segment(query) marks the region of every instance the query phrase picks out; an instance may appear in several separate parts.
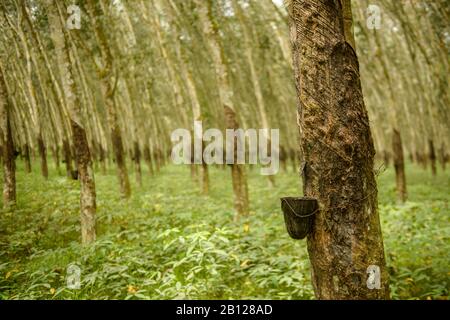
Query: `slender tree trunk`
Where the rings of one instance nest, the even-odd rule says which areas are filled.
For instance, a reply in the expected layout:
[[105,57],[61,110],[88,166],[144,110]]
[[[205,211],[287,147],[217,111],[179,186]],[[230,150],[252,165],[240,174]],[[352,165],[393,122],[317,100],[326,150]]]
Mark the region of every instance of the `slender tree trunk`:
[[[58,16],[52,12],[55,6],[54,0],[49,0],[49,17],[51,25],[52,36],[55,46],[57,52],[58,64],[62,78],[63,87],[73,135],[73,142],[75,153],[76,165],[80,182],[81,239],[83,244],[88,244],[94,242],[96,238],[96,233],[95,229],[96,221],[96,195],[94,173],[92,167],[92,160],[87,137],[85,129],[81,126],[81,105],[74,76],[74,70],[70,52],[70,44],[68,35],[63,33],[64,28],[62,23],[58,23]],[[61,11],[60,12],[60,18],[62,18]]]
[[441,166],[444,173],[446,169],[447,156],[446,152],[446,148],[445,143],[442,143],[442,145],[440,149],[440,156]]
[[[202,24],[204,34],[205,34],[214,65],[218,85],[220,101],[224,110],[225,120],[225,127],[228,129],[238,129],[239,127],[233,101],[233,91],[228,76],[228,68],[225,60],[223,48],[218,35],[218,30],[216,22],[213,18],[213,14],[211,6],[211,2],[204,3],[203,1],[197,0],[196,2],[199,13],[200,20]],[[248,214],[249,208],[248,192],[247,179],[244,165],[238,164],[236,160],[237,152],[237,136],[234,139],[234,163],[230,164],[234,197],[234,205],[238,215],[239,216]]]
[[43,140],[42,135],[43,134],[39,133],[37,139],[38,147],[40,158],[41,170],[42,176],[46,179],[48,179],[48,168],[46,151],[46,147]]
[[83,244],[88,244],[94,242],[96,238],[96,233],[95,229],[96,223],[96,195],[94,173],[92,167],[92,162],[85,130],[75,121],[71,120],[73,135],[73,139],[75,147],[78,172],[80,183],[80,200],[81,222],[81,236]]
[[[243,40],[245,48],[245,55],[250,71],[250,75],[252,80],[253,88],[260,117],[263,130],[264,129],[269,129],[269,122],[267,114],[262,90],[260,82],[260,77],[257,73],[253,56],[253,49],[254,43],[251,38],[251,30],[246,21],[240,5],[238,4],[237,0],[233,0],[233,7],[240,21],[243,31]],[[274,175],[268,175],[269,187],[275,187],[275,179]],[[270,144],[271,144],[270,138],[268,138],[267,142],[269,146],[267,150],[269,151],[269,156],[271,156],[270,152],[271,152]]]
[[25,167],[25,172],[27,173],[31,173],[32,169],[31,167],[30,150],[28,143],[25,143],[23,147],[23,155]]
[[[125,155],[123,145],[122,136],[118,125],[115,125],[111,130],[111,135],[114,154],[116,163],[120,186],[120,191],[121,195],[125,198],[129,198],[131,194],[131,190],[129,182],[127,169],[126,166]],[[111,121],[117,123],[117,121]]]
[[144,148],[144,159],[146,163],[149,170],[150,175],[152,176],[154,175],[153,166],[152,162],[150,149],[147,143]]
[[[233,164],[230,164],[231,170],[232,180],[232,184],[234,196],[234,205],[239,218],[240,215],[247,215],[249,210],[247,180],[246,176],[245,167],[242,165],[237,164],[237,146],[239,142],[237,137],[235,137],[233,142],[234,148],[234,160]],[[239,128],[239,126],[236,120],[236,115],[233,109],[230,108],[225,105],[225,118],[226,128],[235,130]]]
[[[200,103],[198,98],[197,91],[191,70],[189,69],[188,60],[185,55],[184,50],[185,49],[179,47],[178,45],[176,49],[178,54],[181,61],[181,68],[184,78],[185,78],[189,96],[191,101],[194,121],[203,121],[205,118],[202,112]],[[209,178],[208,165],[204,161],[202,156],[201,171],[201,182],[202,194],[207,195],[209,192]],[[191,164],[191,175],[193,179],[196,179],[196,164]],[[202,146],[202,155],[205,146],[203,141]],[[192,154],[194,154],[193,151],[192,149]]]
[[[121,195],[125,198],[129,198],[131,194],[131,191],[126,164],[122,135],[119,125],[117,112],[114,98],[115,86],[113,75],[113,57],[106,36],[102,22],[105,18],[105,16],[101,9],[97,8],[98,4],[93,0],[86,1],[87,2],[94,28],[95,35],[98,43],[103,64],[102,69],[98,71],[101,83],[101,87],[105,106],[107,112],[114,155],[116,163],[119,180]],[[114,76],[117,78],[117,74]]]
[[[396,107],[400,104],[397,97],[395,90],[394,82],[391,75],[388,63],[389,61],[383,52],[383,42],[380,41],[379,34],[375,28],[373,31],[373,38],[376,45],[379,49],[379,53],[377,56],[379,60],[385,77],[387,81],[389,93],[389,101],[390,103],[388,113],[393,131],[393,137],[392,141],[393,145],[393,162],[396,174],[396,178],[397,196],[399,201],[402,202],[406,201],[407,194],[406,189],[406,177],[404,165],[404,154],[402,140],[400,130],[395,127],[399,122],[399,115]],[[420,102],[418,106],[421,106]]]
[[72,169],[73,171],[72,164],[72,158],[70,145],[66,138],[63,141],[63,155],[66,168],[66,174],[69,179],[73,178],[72,177]]
[[432,139],[429,139],[429,158],[431,163],[432,175],[435,176],[436,176],[437,172],[437,159],[433,141]]
[[[375,152],[361,88],[358,61],[351,39],[346,38],[348,24],[352,14],[347,15],[348,7],[341,7],[341,1],[317,0],[292,0],[290,7],[290,23],[298,106],[298,114],[301,136],[302,170],[305,196],[317,199],[319,206],[311,232],[308,236],[308,250],[312,266],[312,281],[317,299],[385,299],[389,297],[388,275],[385,263],[383,244],[377,205],[377,187],[373,169]],[[380,279],[373,290],[369,270],[375,270]]]
[[402,141],[400,133],[397,129],[393,129],[393,134],[392,146],[393,152],[393,161],[395,170],[396,178],[396,184],[397,196],[398,200],[402,203],[406,201],[407,197],[407,191],[406,178],[404,164],[404,157]]
[[0,64],[0,134],[1,150],[3,162],[3,207],[9,207],[14,206],[16,202],[16,184],[15,169],[16,171],[15,163],[13,139],[11,130],[10,113],[10,107],[8,97],[8,92],[5,81],[3,72],[3,68]]
[[136,181],[139,186],[142,186],[142,178],[141,163],[140,158],[141,160],[141,154],[139,146],[139,144],[136,140],[134,143],[134,157],[135,169]]
[[279,159],[281,163],[282,170],[286,173],[287,171],[287,158],[286,149],[282,146],[281,145],[280,150]]

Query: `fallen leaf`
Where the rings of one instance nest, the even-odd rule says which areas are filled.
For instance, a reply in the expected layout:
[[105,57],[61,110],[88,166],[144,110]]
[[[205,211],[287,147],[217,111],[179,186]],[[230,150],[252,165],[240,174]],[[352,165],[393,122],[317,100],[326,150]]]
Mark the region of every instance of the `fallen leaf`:
[[133,294],[135,294],[137,292],[137,288],[132,285],[128,285],[127,289],[128,293]]

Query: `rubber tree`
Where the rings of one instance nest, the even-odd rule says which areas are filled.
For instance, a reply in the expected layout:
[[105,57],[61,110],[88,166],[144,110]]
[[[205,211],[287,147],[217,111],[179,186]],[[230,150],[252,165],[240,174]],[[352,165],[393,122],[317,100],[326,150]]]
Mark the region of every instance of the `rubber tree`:
[[98,45],[102,63],[97,69],[100,80],[104,103],[107,113],[112,143],[113,150],[117,167],[121,195],[125,198],[129,198],[131,194],[129,179],[126,165],[122,134],[119,125],[117,108],[114,97],[117,83],[118,74],[114,72],[113,55],[111,51],[105,31],[106,30],[104,25],[105,15],[102,8],[99,8],[98,1],[88,0],[87,5],[93,28],[96,40]]
[[349,1],[312,0],[292,0],[289,6],[290,24],[290,34],[293,51],[293,63],[297,95],[299,127],[301,138],[302,170],[304,195],[318,200],[319,210],[315,215],[313,226],[307,240],[308,251],[312,267],[312,281],[316,297],[320,299],[389,299],[388,277],[377,205],[377,187],[374,172],[374,147],[361,87],[358,62],[350,29],[352,19]]
[[[211,0],[204,1],[196,0],[196,4],[202,29],[214,66],[219,92],[220,102],[223,108],[225,119],[225,125],[227,129],[238,129],[239,127],[233,100],[233,90],[228,75],[229,73],[224,54],[224,50],[220,41],[218,28],[213,16]],[[231,169],[232,183],[234,195],[234,205],[238,215],[246,215],[249,211],[249,207],[247,179],[244,165],[236,163],[237,136],[234,140],[234,161],[230,165]]]
[[3,167],[3,207],[9,207],[14,206],[16,202],[16,184],[15,169],[14,144],[11,129],[10,112],[10,101],[8,95],[8,91],[4,76],[3,65],[0,61],[0,138]]
[[92,166],[92,160],[86,133],[83,125],[82,116],[81,105],[74,74],[74,69],[71,57],[70,42],[69,35],[61,20],[62,16],[61,11],[56,14],[56,7],[59,7],[54,0],[48,0],[48,14],[50,25],[52,39],[54,43],[58,63],[58,67],[62,80],[63,88],[67,109],[69,114],[75,152],[75,156],[80,184],[81,239],[83,244],[88,244],[94,242],[96,237],[95,226],[96,204],[96,195],[94,174]]

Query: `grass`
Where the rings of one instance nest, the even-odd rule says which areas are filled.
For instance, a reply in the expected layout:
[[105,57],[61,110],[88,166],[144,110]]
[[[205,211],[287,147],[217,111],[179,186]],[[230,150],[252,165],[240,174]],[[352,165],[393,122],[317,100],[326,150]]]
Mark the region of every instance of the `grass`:
[[[229,170],[211,168],[211,191],[209,196],[200,196],[198,185],[192,181],[188,169],[181,166],[168,166],[152,178],[144,171],[144,184],[141,189],[132,183],[133,193],[128,201],[120,200],[117,181],[112,169],[106,176],[96,172],[98,214],[97,242],[87,248],[80,245],[78,182],[69,180],[51,167],[49,180],[45,181],[40,175],[36,166],[31,174],[24,173],[23,164],[18,162],[17,184],[18,204],[14,211],[0,211],[0,299],[285,299],[314,299],[305,241],[294,241],[287,236],[279,206],[279,197],[299,194],[300,186],[298,174],[291,172],[278,174],[275,189],[269,188],[267,180],[255,170],[249,173],[251,216],[238,222],[233,221],[231,185]],[[440,172],[434,179],[430,173],[408,164],[407,171],[409,199],[403,206],[395,204],[394,176],[391,168],[379,175],[379,206],[388,265],[391,277],[391,296],[396,299],[447,299],[449,288],[450,235],[449,222],[450,174]],[[80,267],[80,289],[69,289],[66,284],[75,275],[67,268],[72,265]]]

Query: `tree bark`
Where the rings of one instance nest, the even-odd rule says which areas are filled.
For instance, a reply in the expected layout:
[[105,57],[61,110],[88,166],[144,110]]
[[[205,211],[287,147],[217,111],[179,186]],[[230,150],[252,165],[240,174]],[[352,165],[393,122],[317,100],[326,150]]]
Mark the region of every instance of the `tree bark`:
[[3,165],[3,204],[4,208],[14,206],[16,203],[16,184],[15,169],[16,171],[14,152],[14,146],[11,129],[10,114],[10,109],[7,89],[3,73],[3,69],[0,64],[0,122],[1,146]]
[[[358,60],[350,39],[345,37],[348,33],[345,29],[349,22],[341,1],[319,0],[293,0],[290,6],[290,24],[297,94],[299,127],[301,136],[302,171],[305,196],[317,199],[320,210],[315,215],[315,220],[307,241],[312,268],[312,281],[317,299],[389,299],[388,273],[386,268],[382,238],[377,205],[377,187],[373,168],[375,152],[366,109],[364,104],[360,81]],[[376,266],[380,272],[380,281],[378,289],[370,289],[367,273],[372,266]]]

